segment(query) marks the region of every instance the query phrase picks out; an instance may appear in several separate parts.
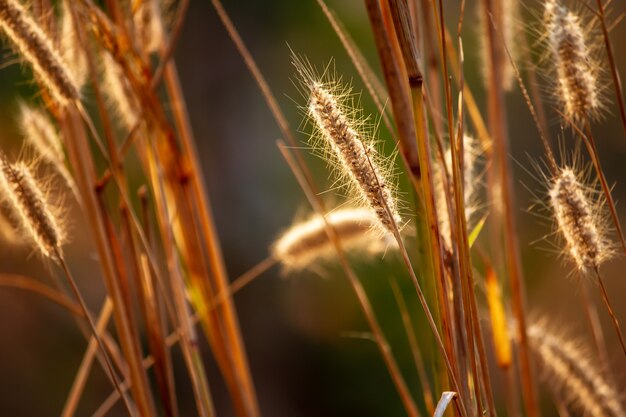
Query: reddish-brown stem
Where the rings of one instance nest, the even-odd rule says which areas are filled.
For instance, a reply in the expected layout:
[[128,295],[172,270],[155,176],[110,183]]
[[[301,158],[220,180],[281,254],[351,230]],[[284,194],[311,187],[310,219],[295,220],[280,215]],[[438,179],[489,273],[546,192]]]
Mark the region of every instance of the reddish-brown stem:
[[598,268],[596,266],[595,272],[604,302],[611,319],[614,328],[624,354],[626,357],[626,344],[620,327],[619,322],[615,314],[607,292],[604,283],[603,279],[600,273]]
[[[529,345],[526,330],[525,296],[524,279],[521,264],[514,213],[515,208],[512,181],[509,165],[509,144],[505,108],[504,93],[501,87],[502,75],[498,63],[501,58],[501,51],[497,45],[495,29],[490,19],[484,19],[488,45],[488,61],[487,65],[489,85],[488,104],[490,130],[494,141],[496,157],[493,168],[499,177],[504,226],[504,240],[506,256],[506,263],[511,287],[512,303],[514,314],[517,321],[517,326],[519,345],[518,353],[523,389],[523,395],[526,411],[529,417],[538,417],[540,413],[533,373]],[[483,0],[483,7],[482,11],[486,17],[491,16],[494,9],[493,0]]]

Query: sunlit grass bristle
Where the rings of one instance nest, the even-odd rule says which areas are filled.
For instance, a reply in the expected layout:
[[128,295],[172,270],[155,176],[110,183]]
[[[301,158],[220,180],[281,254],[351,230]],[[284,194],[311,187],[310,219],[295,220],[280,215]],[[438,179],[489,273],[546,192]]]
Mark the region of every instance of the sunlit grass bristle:
[[61,255],[61,247],[65,241],[66,237],[65,229],[58,214],[62,208],[52,203],[45,187],[36,180],[30,168],[24,162],[10,163],[4,155],[0,159],[0,188],[3,199],[6,203],[13,217],[19,222],[20,228],[32,241],[43,256],[55,260]]
[[599,42],[596,38],[592,24],[586,23],[583,14],[572,11],[559,0],[545,0],[543,22],[545,32],[544,37],[550,57],[549,61],[553,63],[555,76],[554,89],[554,96],[560,104],[563,114],[572,121],[580,121],[589,118],[594,119],[599,117],[604,106],[603,101],[603,88],[601,82],[601,64],[598,57],[597,46]]
[[83,86],[87,80],[88,71],[86,55],[81,46],[75,30],[74,29],[74,24],[68,2],[69,0],[62,0],[61,13],[59,29],[59,38],[60,50],[64,60],[67,65],[72,77],[79,88]]
[[557,231],[563,237],[565,244],[564,252],[573,260],[579,270],[584,272],[597,269],[602,262],[610,258],[613,254],[612,245],[607,235],[607,224],[602,195],[595,190],[593,186],[586,185],[583,178],[571,167],[559,168],[558,176],[551,178],[548,193]]
[[541,363],[540,374],[546,385],[550,387],[556,397],[565,403],[569,410],[586,416],[601,417],[616,417],[626,415],[622,405],[620,392],[603,377],[602,370],[590,352],[586,351],[580,343],[560,335],[553,329],[548,328],[545,321],[538,321],[529,326],[527,330],[531,348]]
[[379,220],[382,229],[393,232],[394,227],[401,227],[402,220],[399,213],[396,186],[393,182],[393,161],[379,154],[374,140],[367,129],[367,121],[353,99],[350,86],[342,85],[341,80],[332,75],[328,66],[321,76],[304,60],[294,56],[293,63],[298,72],[303,94],[309,100],[304,111],[313,124],[313,131],[310,142],[314,149],[320,151],[328,162],[333,165],[340,184],[346,186],[352,195],[363,204],[371,208]]
[[[478,168],[479,159],[482,153],[481,144],[477,139],[468,134],[464,134],[463,138],[464,142],[463,175],[464,205],[466,221],[470,230],[476,216],[479,206],[478,202],[479,198],[478,195],[480,188],[480,174]],[[451,248],[451,231],[448,208],[448,204],[444,190],[444,179],[441,165],[439,165],[434,176],[434,183],[436,196],[437,212],[440,232],[448,248]],[[450,196],[453,196],[452,177],[452,161],[451,150],[449,147],[445,152],[445,167],[449,180]]]
[[0,27],[15,46],[17,50],[27,63],[32,66],[34,73],[41,82],[50,92],[59,105],[64,106],[79,99],[79,88],[76,81],[68,70],[68,66],[48,35],[43,30],[22,4],[16,0],[0,0]]
[[20,111],[19,120],[19,125],[27,145],[34,149],[37,154],[39,159],[53,167],[63,178],[68,186],[78,198],[76,187],[73,179],[65,164],[65,157],[62,144],[62,140],[55,126],[50,118],[44,110],[33,107],[21,101],[19,104]]
[[19,102],[19,125],[23,135],[28,144],[33,147],[36,151],[44,160],[51,161],[56,164],[62,163],[65,158],[61,141],[56,129],[51,119],[41,110],[28,105],[23,102]]
[[136,34],[138,47],[147,53],[153,53],[158,51],[163,45],[164,29],[161,14],[161,8],[160,1],[156,0],[145,0],[140,2],[137,8],[133,13],[133,21]]
[[[274,256],[283,266],[286,272],[295,271],[305,269],[316,263],[331,260],[335,254],[334,244],[328,239],[323,218],[317,214],[308,219],[294,224],[281,235],[272,246],[272,252]],[[333,211],[326,216],[327,223],[334,229],[343,248],[348,253],[382,254],[389,248],[395,248],[394,237],[387,232],[381,235],[376,216],[367,208],[341,208]]]
[[104,51],[101,54],[101,59],[103,82],[102,89],[107,99],[108,105],[117,117],[120,124],[129,131],[133,129],[138,120],[139,104],[137,99],[121,67],[108,52]]

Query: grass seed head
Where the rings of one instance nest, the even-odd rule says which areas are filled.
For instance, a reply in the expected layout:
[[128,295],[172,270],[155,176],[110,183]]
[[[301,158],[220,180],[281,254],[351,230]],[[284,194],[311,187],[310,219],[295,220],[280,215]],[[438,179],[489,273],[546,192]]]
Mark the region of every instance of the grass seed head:
[[79,99],[79,88],[76,81],[68,70],[68,66],[48,35],[44,32],[25,7],[16,0],[0,0],[0,27],[15,46],[18,51],[31,66],[38,79],[45,85],[59,105],[64,106]]
[[108,52],[103,51],[101,56],[102,60],[102,73],[104,81],[103,86],[103,91],[110,107],[114,111],[122,125],[129,131],[133,129],[139,119],[138,109],[140,108],[138,101],[121,67]]
[[63,164],[64,156],[61,140],[53,123],[49,117],[41,110],[28,105],[21,101],[19,105],[20,109],[19,125],[23,135],[29,145],[33,147],[42,158],[55,164],[59,163]]
[[626,415],[624,408],[620,402],[620,394],[603,377],[598,364],[593,361],[593,355],[583,349],[580,344],[572,340],[559,336],[557,332],[548,329],[544,322],[538,321],[528,326],[527,333],[531,349],[542,364],[540,376],[549,387],[554,391],[554,395],[564,401],[569,408],[577,411],[586,416],[595,417],[616,417]]
[[88,68],[86,55],[81,46],[75,30],[71,13],[68,3],[69,0],[62,1],[62,7],[59,38],[60,40],[60,49],[65,63],[67,63],[69,71],[79,88],[84,85],[87,80]]
[[584,271],[593,270],[612,255],[611,243],[606,235],[607,229],[603,208],[603,200],[597,197],[597,192],[590,187],[584,185],[571,167],[561,168],[557,176],[552,179],[548,193],[557,229],[564,238],[566,247],[565,251],[574,262],[579,270]]
[[592,30],[585,27],[582,17],[561,4],[559,0],[546,0],[544,10],[545,40],[556,72],[555,95],[561,105],[564,116],[573,121],[580,121],[588,117],[597,118],[603,107],[602,98],[602,88],[599,81],[601,69],[596,50],[596,44]]
[[10,163],[4,155],[0,159],[0,190],[2,190],[3,197],[15,219],[19,222],[21,228],[32,240],[44,256],[56,260],[61,254],[61,247],[65,240],[65,231],[57,213],[59,209],[50,202],[46,193],[34,177],[29,167],[20,162],[15,164]]
[[140,2],[138,8],[134,11],[133,16],[134,27],[136,31],[138,45],[140,49],[148,53],[152,53],[156,52],[162,47],[164,34],[163,25],[161,15],[161,8],[158,0],[145,0]]
[[[479,158],[482,153],[479,141],[469,134],[464,134],[463,139],[464,143],[463,152],[464,150],[462,171],[463,175],[464,209],[468,228],[470,228],[478,208],[478,196],[480,180],[480,175],[478,171],[478,164]],[[434,172],[434,183],[436,198],[438,220],[440,233],[444,240],[444,244],[451,249],[451,230],[447,199],[444,190],[444,178],[441,166],[437,166]],[[453,196],[452,173],[452,160],[451,149],[449,146],[445,153],[445,168],[449,181],[450,196]]]
[[[323,218],[317,214],[306,220],[294,224],[277,239],[272,248],[272,252],[275,258],[280,261],[286,271],[296,271],[304,269],[319,261],[331,259],[335,253],[334,247],[327,235]],[[326,220],[334,229],[343,247],[347,253],[357,252],[371,254],[382,253],[389,247],[393,248],[395,243],[393,236],[388,233],[381,235],[379,231],[378,218],[367,208],[345,208],[336,210],[326,215]]]
[[335,173],[341,183],[346,185],[362,204],[369,206],[379,220],[381,230],[393,231],[395,226],[400,227],[402,220],[399,213],[396,192],[396,187],[391,178],[393,169],[391,160],[384,158],[377,150],[373,139],[367,135],[365,128],[366,120],[360,116],[361,112],[350,98],[351,94],[350,88],[341,85],[340,80],[329,80],[328,67],[323,76],[318,76],[312,68],[294,56],[294,64],[299,74],[304,93],[308,100],[306,112],[314,126],[311,143],[315,147],[323,149],[323,153],[336,169]]

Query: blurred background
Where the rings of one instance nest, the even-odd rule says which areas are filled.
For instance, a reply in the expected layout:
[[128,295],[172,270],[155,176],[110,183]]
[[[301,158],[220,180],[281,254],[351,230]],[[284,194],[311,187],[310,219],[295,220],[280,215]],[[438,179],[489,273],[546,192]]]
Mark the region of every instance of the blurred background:
[[[231,281],[267,257],[272,240],[297,217],[310,212],[310,207],[275,145],[280,133],[257,87],[208,1],[192,0],[175,58],[176,58]],[[235,300],[263,415],[267,416],[361,416],[404,416],[404,411],[374,343],[359,334],[367,329],[351,289],[338,266],[328,265],[323,274],[307,272],[284,278],[277,267],[267,272],[236,295]],[[0,288],[0,416],[55,416],[61,411],[86,344],[66,311],[39,296],[13,288]],[[362,81],[315,0],[224,0],[224,4],[295,129],[304,130],[298,106],[305,103],[292,82],[295,77],[288,48],[307,56],[313,66],[322,67],[334,57],[337,73],[352,82],[356,92],[363,90]],[[542,192],[531,162],[542,158],[537,132],[517,88],[507,98],[521,246],[526,277],[528,310],[533,314],[545,316],[590,342],[575,275],[542,238],[552,231],[549,222],[527,213],[534,200],[528,189]],[[382,261],[354,260],[356,271],[363,282],[413,392],[420,389],[389,280],[394,277],[400,283],[416,322],[418,336],[425,335],[424,354],[427,365],[433,354],[429,334],[406,273],[399,260],[390,255]],[[22,143],[13,117],[17,114],[17,99],[36,100],[38,95],[25,67],[13,63],[15,56],[4,42],[0,87],[0,144],[9,154],[18,155]],[[67,198],[72,240],[67,247],[68,260],[94,312],[103,301],[104,288],[83,216]],[[612,91],[607,91],[610,111],[593,128],[608,181],[615,184],[614,195],[618,202],[626,198],[626,142],[613,102]],[[380,68],[363,2],[358,0],[328,0],[377,73]],[[476,1],[468,1],[463,36],[466,55],[465,77],[484,111],[485,94],[481,77]],[[59,272],[28,248],[0,245],[0,272],[28,275],[51,284],[50,274]],[[626,321],[624,259],[618,258],[602,269],[619,319]],[[99,368],[94,371],[77,415],[90,415],[112,390]],[[626,365],[594,285],[591,291],[599,307],[618,386],[625,387]],[[219,417],[232,415],[227,394],[205,344],[209,378]],[[177,354],[177,383],[182,415],[194,415],[194,406],[182,362]],[[625,24],[619,24],[612,32],[620,72],[626,72],[626,57],[619,42],[626,37]],[[311,155],[310,161],[322,190],[333,184],[323,161]],[[450,26],[456,27],[460,2],[445,0]],[[379,134],[388,154],[393,148],[393,138],[383,129]],[[531,1],[522,8],[524,19],[537,13],[538,5]],[[548,115],[554,137],[560,133],[559,120],[553,112]],[[376,111],[366,92],[361,99],[366,115]],[[614,19],[626,10],[624,2],[614,2],[612,15]],[[542,394],[546,415],[556,415],[547,394]],[[331,202],[343,202],[340,192],[329,192],[324,196]],[[571,131],[563,131],[565,148],[572,144]],[[492,369],[496,388],[501,377],[495,365]],[[306,146],[307,133],[303,131],[296,136]],[[109,415],[125,415],[120,406]],[[85,101],[94,100],[90,92],[85,91]],[[406,202],[412,204],[412,195],[405,193]],[[496,393],[502,408],[503,392]],[[618,204],[623,222],[626,215]]]

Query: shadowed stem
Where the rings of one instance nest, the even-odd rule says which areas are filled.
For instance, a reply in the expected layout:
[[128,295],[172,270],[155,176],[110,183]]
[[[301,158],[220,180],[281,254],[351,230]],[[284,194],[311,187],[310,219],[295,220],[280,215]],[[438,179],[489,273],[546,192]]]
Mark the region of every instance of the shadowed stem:
[[[232,282],[230,288],[227,292],[217,294],[211,303],[211,309],[215,308],[225,300],[231,297],[250,283],[260,276],[277,262],[273,257],[268,257],[256,265]],[[113,391],[93,414],[94,417],[99,416],[104,416],[116,402],[119,398],[119,392]],[[185,330],[183,325],[181,325],[166,337],[165,344],[168,348],[174,346],[182,337]],[[155,362],[152,355],[148,355],[143,360],[143,365],[146,370],[153,366]],[[197,312],[192,318],[192,323],[197,324],[203,317]],[[122,390],[127,391],[130,386],[129,380],[125,380],[122,384]]]
[[605,372],[609,374],[609,364],[608,353],[605,341],[601,324],[599,318],[598,312],[590,297],[588,288],[585,282],[581,278],[583,277],[578,277],[578,282],[584,307],[590,329],[593,336],[597,351]]
[[622,349],[625,356],[626,356],[626,344],[622,333],[620,327],[619,322],[614,312],[605,287],[603,279],[600,273],[598,268],[596,266],[595,272],[601,292],[602,297],[608,312],[611,318],[613,326],[617,335]]
[[[62,417],[69,417],[74,415],[76,411],[90,372],[89,372],[98,347],[98,343],[95,336],[92,336],[89,343],[82,360],[78,371],[73,382],[65,404],[61,414]],[[108,296],[103,306],[96,326],[98,334],[104,333],[112,312],[112,304]]]
[[425,403],[428,414],[433,414],[435,410],[432,389],[426,371],[420,349],[415,336],[414,326],[405,301],[396,279],[391,277],[390,282],[401,316],[409,344],[411,348],[412,355],[423,393]]
[[109,355],[100,336],[97,328],[88,310],[85,302],[67,265],[63,257],[57,248],[55,248],[55,255],[61,268],[66,276],[70,285],[72,291],[77,300],[90,327],[94,337],[97,342],[105,361],[106,367],[116,389],[122,397],[125,405],[130,415],[135,415],[135,414],[126,397],[123,393],[118,377],[114,369]]
[[610,40],[608,29],[606,25],[605,12],[605,7],[602,0],[596,0],[598,8],[598,15],[603,35],[607,56],[611,69],[611,74],[614,86],[614,90],[618,105],[621,120],[624,131],[626,134],[626,111],[624,101],[622,94],[622,86],[620,76],[616,64],[613,51],[612,44]]
[[[515,209],[512,182],[508,158],[509,154],[509,141],[508,137],[504,95],[501,85],[502,75],[498,64],[501,53],[497,45],[496,32],[494,27],[489,19],[484,19],[486,27],[488,51],[488,67],[489,91],[488,98],[489,124],[495,147],[495,157],[494,171],[500,179],[502,214],[504,226],[504,244],[506,263],[511,287],[512,305],[515,317],[518,323],[519,349],[518,353],[523,391],[523,398],[526,411],[529,417],[540,417],[540,412],[533,373],[526,325],[525,286],[519,250],[519,246],[514,214]],[[482,12],[489,17],[494,9],[493,0],[483,0],[483,7]]]

